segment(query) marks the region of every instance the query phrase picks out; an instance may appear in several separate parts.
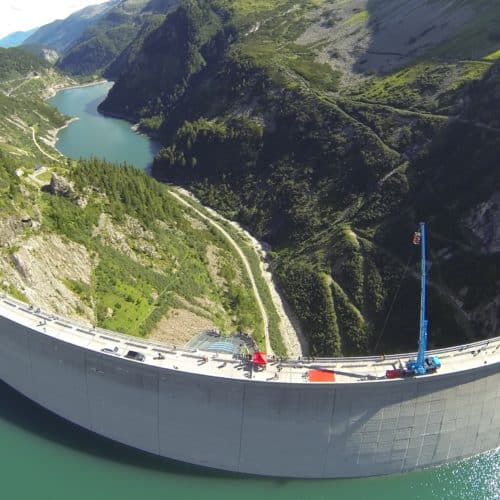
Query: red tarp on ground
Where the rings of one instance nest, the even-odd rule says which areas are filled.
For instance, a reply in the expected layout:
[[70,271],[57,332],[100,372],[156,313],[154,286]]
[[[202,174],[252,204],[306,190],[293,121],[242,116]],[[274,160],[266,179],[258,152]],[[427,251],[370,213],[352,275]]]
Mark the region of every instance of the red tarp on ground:
[[334,382],[335,380],[335,375],[333,371],[329,370],[324,370],[310,369],[309,372],[309,381],[312,382]]
[[252,361],[253,363],[257,365],[266,365],[267,363],[267,357],[265,353],[261,352],[256,352],[253,354]]

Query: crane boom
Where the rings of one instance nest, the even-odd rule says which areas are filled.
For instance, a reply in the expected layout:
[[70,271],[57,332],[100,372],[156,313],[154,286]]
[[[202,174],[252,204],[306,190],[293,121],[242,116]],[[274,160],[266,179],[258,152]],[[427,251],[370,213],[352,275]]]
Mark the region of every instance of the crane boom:
[[426,357],[427,346],[428,326],[427,313],[426,309],[427,305],[427,271],[426,224],[422,221],[419,226],[419,232],[414,234],[413,243],[421,246],[421,285],[420,308],[419,335],[419,344],[418,353],[416,359],[407,360],[405,368],[390,370],[386,371],[386,377],[391,378],[412,376],[435,372],[441,366],[441,362],[437,356]]
[[421,289],[420,312],[420,318],[419,327],[420,331],[419,338],[419,348],[417,358],[414,369],[417,374],[426,374],[425,363],[425,356],[427,348],[427,341],[428,321],[426,315],[426,311],[427,275],[426,252],[426,226],[424,222],[420,222],[420,229],[421,261]]

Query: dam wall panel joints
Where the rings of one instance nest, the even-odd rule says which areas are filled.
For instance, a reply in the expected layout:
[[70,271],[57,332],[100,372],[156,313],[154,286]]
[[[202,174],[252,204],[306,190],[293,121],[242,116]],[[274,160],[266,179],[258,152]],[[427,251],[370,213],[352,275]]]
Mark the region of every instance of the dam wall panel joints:
[[160,378],[160,444],[161,454],[180,460],[192,462],[193,450],[196,450],[197,464],[229,470],[237,471],[239,462],[241,427],[241,413],[244,385],[240,383],[235,384],[225,379],[204,378],[190,373],[162,370]]
[[90,430],[130,446],[171,458],[209,467],[246,473],[291,477],[349,477],[409,471],[419,467],[435,465],[499,447],[500,443],[500,364],[483,365],[476,369],[436,376],[379,383],[294,384],[216,377],[140,363],[79,346],[28,328],[0,316],[0,378],[26,396],[52,411]]

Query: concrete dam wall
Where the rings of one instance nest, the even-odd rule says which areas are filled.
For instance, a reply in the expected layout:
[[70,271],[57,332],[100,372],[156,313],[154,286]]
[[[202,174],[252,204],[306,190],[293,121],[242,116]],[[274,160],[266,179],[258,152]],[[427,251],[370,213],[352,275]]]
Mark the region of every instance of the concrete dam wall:
[[77,342],[63,332],[67,326],[60,323],[53,330],[43,320],[34,328],[25,317],[18,320],[0,310],[0,378],[21,393],[53,412],[91,431],[136,448],[173,459],[218,469],[270,476],[313,478],[355,477],[400,472],[438,464],[497,448],[500,444],[500,363],[494,362],[456,372],[401,380],[357,381],[353,383],[293,383],[224,377],[190,372],[175,365],[170,368],[135,361],[100,351],[81,333],[82,340]]

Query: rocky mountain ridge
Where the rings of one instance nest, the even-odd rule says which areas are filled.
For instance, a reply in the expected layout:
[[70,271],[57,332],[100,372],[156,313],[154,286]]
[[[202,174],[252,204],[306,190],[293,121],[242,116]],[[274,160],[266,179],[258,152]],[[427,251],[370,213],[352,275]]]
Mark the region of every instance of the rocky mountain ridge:
[[73,75],[80,75],[99,74],[107,70],[108,65],[112,63],[134,40],[138,36],[144,36],[144,32],[151,30],[151,25],[156,26],[165,19],[165,14],[178,3],[178,0],[112,0],[101,4],[87,7],[71,15],[65,19],[55,21],[40,28],[23,43],[25,47],[35,52],[42,50],[50,50],[58,54],[59,59],[57,63],[59,69]]
[[0,40],[0,47],[5,48],[15,47],[22,44],[27,38],[35,32],[39,28],[35,28],[27,31],[17,31],[9,34],[1,39]]
[[90,26],[96,22],[101,18],[111,9],[118,4],[120,0],[112,0],[101,4],[88,6],[72,14],[65,19],[60,19],[39,28],[29,37],[23,43],[28,46],[33,46],[55,50],[60,55],[64,54],[86,30]]

